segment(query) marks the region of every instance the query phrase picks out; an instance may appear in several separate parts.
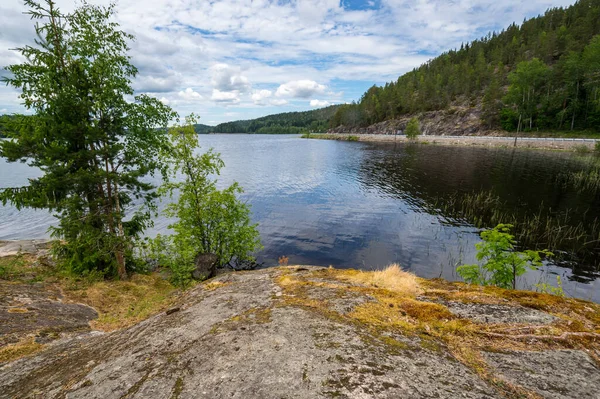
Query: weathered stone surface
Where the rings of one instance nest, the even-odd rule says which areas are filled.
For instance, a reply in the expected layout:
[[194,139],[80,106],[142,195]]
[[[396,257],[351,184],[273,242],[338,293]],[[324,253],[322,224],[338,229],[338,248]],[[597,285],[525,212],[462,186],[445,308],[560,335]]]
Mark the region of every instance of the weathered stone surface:
[[58,338],[61,334],[76,331],[90,331],[89,322],[98,316],[97,312],[92,308],[86,305],[63,302],[61,292],[55,287],[38,283],[31,284],[15,283],[0,281],[0,346],[17,341],[23,336],[32,333],[38,334],[38,341],[44,342],[50,338],[48,336],[51,332],[53,337]]
[[43,239],[37,240],[22,240],[0,241],[0,257],[13,256],[20,253],[41,256],[46,255],[51,245],[51,241]]
[[[323,268],[289,267],[225,274],[189,290],[175,306],[180,311],[160,313],[130,328],[103,335],[88,334],[53,346],[37,355],[0,366],[0,398],[292,398],[501,398],[500,385],[492,385],[452,354],[448,347],[433,335],[402,333],[403,329],[388,330],[366,325],[352,314],[360,308],[377,304],[379,294],[368,295],[370,288],[331,279]],[[549,377],[559,375],[557,371],[568,360],[573,373],[582,372],[581,379],[592,375],[595,366],[590,359],[575,351],[565,351],[550,368],[543,365],[543,359],[531,366],[535,376],[549,370]],[[511,361],[531,356],[531,352],[515,353],[508,357],[495,353],[486,355],[499,374],[512,381]],[[578,387],[566,385],[560,398],[594,397],[600,388],[600,381],[594,376]],[[518,379],[513,384],[537,389],[537,385]],[[399,315],[398,304],[384,307]]]
[[442,110],[425,112],[415,115],[408,115],[374,124],[367,127],[354,127],[340,126],[329,130],[329,133],[372,134],[394,134],[400,131],[404,131],[409,120],[413,117],[418,117],[420,124],[420,129],[423,135],[455,135],[459,136],[466,135],[497,135],[499,132],[491,130],[483,124],[481,117],[481,110],[479,107],[463,106],[458,106]]
[[467,318],[480,323],[516,323],[531,324],[535,325],[540,324],[547,324],[551,323],[557,319],[556,317],[544,312],[534,309],[517,306],[490,304],[464,303],[460,302],[442,302],[453,313],[460,317]]
[[195,264],[196,268],[192,274],[194,279],[202,280],[214,277],[216,274],[216,269],[218,257],[214,254],[208,253],[203,254],[198,254],[195,259]]
[[574,350],[559,350],[557,351],[490,353],[486,354],[486,358],[491,366],[495,368],[497,372],[513,383],[521,385],[534,391],[543,397],[548,399],[587,398],[600,398],[600,370],[585,352]]

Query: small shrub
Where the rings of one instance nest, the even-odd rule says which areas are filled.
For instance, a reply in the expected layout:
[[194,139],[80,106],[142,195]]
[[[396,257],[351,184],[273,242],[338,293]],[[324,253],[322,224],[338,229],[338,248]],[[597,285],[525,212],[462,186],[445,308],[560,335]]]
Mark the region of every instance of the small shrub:
[[555,287],[547,283],[546,282],[542,283],[535,284],[536,290],[538,292],[550,294],[562,297],[565,297],[565,293],[563,289],[562,282],[560,276],[556,276],[557,284],[557,286]]
[[579,154],[587,154],[591,152],[590,148],[587,145],[581,144],[577,145],[576,144],[573,148],[574,151]]
[[278,258],[278,264],[281,266],[287,266],[288,264],[289,258],[287,256],[283,255]]
[[347,141],[355,141],[353,142],[359,141],[359,137],[357,136],[351,135],[347,137]]
[[410,140],[416,139],[417,136],[421,134],[418,119],[414,116],[408,123],[405,130],[405,133],[408,139],[412,139]]
[[515,242],[514,236],[510,234],[510,229],[514,226],[507,224],[500,224],[493,229],[481,232],[482,242],[476,244],[477,253],[476,257],[480,264],[464,265],[458,267],[457,272],[463,279],[469,283],[481,285],[492,285],[508,289],[515,289],[517,278],[530,270],[535,270],[542,265],[541,256],[549,256],[553,254],[547,250],[541,251],[526,250],[522,252],[514,251]]

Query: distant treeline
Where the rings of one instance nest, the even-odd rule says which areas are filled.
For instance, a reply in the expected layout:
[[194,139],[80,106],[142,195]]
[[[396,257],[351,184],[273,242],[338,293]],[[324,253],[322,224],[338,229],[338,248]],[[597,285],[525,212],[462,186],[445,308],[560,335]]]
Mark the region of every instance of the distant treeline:
[[311,131],[314,132],[324,132],[328,129],[330,120],[340,105],[333,105],[323,108],[309,111],[281,113],[250,120],[244,120],[228,122],[212,127],[204,125],[196,125],[196,131],[199,133],[248,133],[271,134],[297,134]]
[[500,33],[490,33],[485,37],[464,45],[460,49],[448,51],[382,87],[373,86],[355,103],[341,106],[332,118],[330,126],[365,126],[407,114],[446,109],[452,102],[469,106],[482,105],[482,120],[491,128],[502,128],[506,130],[562,130],[585,129],[600,131],[600,0],[581,0],[567,8],[551,8],[543,15],[526,21],[519,27],[514,23]]

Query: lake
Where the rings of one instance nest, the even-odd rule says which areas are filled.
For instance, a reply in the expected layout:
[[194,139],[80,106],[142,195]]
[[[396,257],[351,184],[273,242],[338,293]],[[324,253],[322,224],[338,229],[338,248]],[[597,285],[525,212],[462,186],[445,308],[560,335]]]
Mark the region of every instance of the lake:
[[[267,266],[276,265],[279,256],[289,256],[289,264],[306,264],[370,270],[383,267],[394,262],[422,277],[443,277],[457,281],[456,265],[475,262],[474,244],[479,242],[480,227],[492,227],[499,221],[509,220],[533,226],[519,243],[521,248],[542,249],[551,244],[557,257],[540,271],[527,274],[518,284],[526,289],[543,280],[556,286],[556,275],[560,275],[567,295],[600,302],[598,226],[596,217],[600,214],[600,193],[593,188],[575,189],[565,177],[571,172],[584,171],[589,157],[571,153],[412,144],[383,144],[302,139],[292,135],[200,135],[200,142],[204,149],[212,147],[221,154],[226,165],[219,177],[220,188],[237,180],[245,189],[242,198],[251,205],[254,221],[258,223],[264,248],[257,256],[258,261]],[[47,238],[47,229],[54,220],[47,212],[0,207],[0,239]],[[38,172],[23,164],[8,164],[0,159],[0,187],[23,185]],[[150,235],[167,230],[168,220],[158,217]]]

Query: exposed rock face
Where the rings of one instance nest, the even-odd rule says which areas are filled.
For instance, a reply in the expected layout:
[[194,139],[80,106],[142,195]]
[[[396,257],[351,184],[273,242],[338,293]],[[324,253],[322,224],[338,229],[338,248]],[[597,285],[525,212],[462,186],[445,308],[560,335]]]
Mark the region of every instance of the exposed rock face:
[[206,253],[197,255],[195,259],[195,264],[196,268],[192,274],[193,278],[197,280],[203,280],[214,277],[216,274],[216,270],[218,258],[216,254]]
[[38,240],[12,240],[0,241],[0,257],[12,256],[20,254],[27,254],[39,256],[46,256],[51,245],[51,241],[43,239]]
[[90,330],[89,322],[98,316],[97,312],[92,308],[86,305],[63,302],[61,293],[57,288],[39,283],[32,284],[12,283],[0,281],[0,347],[7,344],[16,342],[22,337],[32,332],[37,332],[36,341],[43,343],[51,336],[55,337],[76,332],[85,332]]
[[534,309],[517,306],[513,306],[493,304],[462,303],[460,302],[442,302],[451,312],[461,317],[470,319],[479,323],[513,323],[539,325],[542,324],[549,324],[558,319],[556,317],[544,312]]
[[394,134],[400,131],[404,131],[408,122],[411,118],[416,116],[420,123],[420,129],[423,135],[450,135],[454,136],[471,135],[498,135],[497,131],[491,130],[483,124],[480,118],[481,112],[478,107],[473,107],[461,106],[459,107],[451,107],[445,110],[425,112],[417,115],[409,115],[401,117],[397,119],[380,122],[367,127],[352,127],[340,126],[329,130],[329,133],[372,134],[383,134],[385,135]]
[[[318,398],[322,397],[363,398],[503,398],[502,387],[509,383],[546,395],[543,379],[556,383],[557,373],[544,374],[533,361],[530,366],[537,376],[535,381],[524,381],[511,373],[513,359],[533,358],[529,352],[508,351],[504,354],[493,353],[485,358],[503,379],[501,384],[492,384],[457,356],[433,330],[424,330],[425,334],[410,333],[415,309],[431,310],[431,314],[420,315],[427,321],[436,315],[440,328],[453,317],[443,305],[406,299],[406,304],[387,291],[334,278],[333,270],[311,267],[288,267],[222,275],[189,291],[177,305],[179,311],[159,314],[130,328],[101,336],[82,337],[54,346],[37,355],[0,366],[0,398]],[[567,359],[572,366],[566,379],[587,382],[576,387],[567,384],[558,398],[594,397],[600,389],[598,365],[583,351],[545,351],[540,352],[541,362]],[[373,306],[373,316],[389,311],[389,317],[375,318],[372,324],[363,323],[361,318],[370,317],[369,306]],[[469,326],[470,321],[453,321]],[[384,303],[390,297],[398,302]]]
[[545,398],[559,399],[576,398],[600,398],[600,391],[593,392],[589,391],[590,386],[600,387],[600,374],[597,366],[584,352],[569,350],[561,350],[557,351],[531,352],[487,353],[486,357],[495,370],[509,381],[523,385]]

